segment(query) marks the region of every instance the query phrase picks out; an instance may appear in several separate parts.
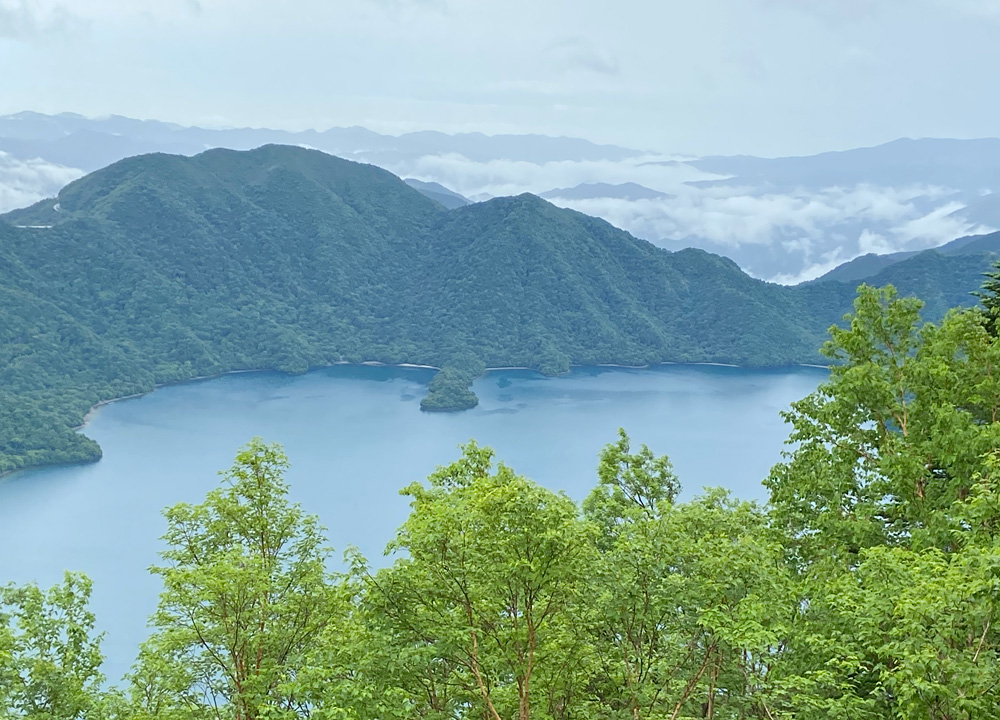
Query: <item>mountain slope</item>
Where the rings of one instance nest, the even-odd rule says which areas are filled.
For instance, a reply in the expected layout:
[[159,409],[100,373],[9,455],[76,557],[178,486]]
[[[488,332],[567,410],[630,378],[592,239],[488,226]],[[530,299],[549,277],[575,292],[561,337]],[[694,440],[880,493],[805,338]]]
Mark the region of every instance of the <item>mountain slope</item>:
[[761,366],[813,361],[825,329],[849,308],[854,288],[838,282],[793,289],[751,279],[729,260],[697,250],[669,253],[590,216],[559,208],[531,195],[495,199],[449,211],[386,171],[297,147],[267,146],[250,152],[212,150],[192,158],[156,154],[127,159],[70,184],[55,198],[4,216],[0,231],[0,470],[97,457],[97,445],[73,431],[91,405],[109,398],[146,391],[158,384],[235,370],[271,368],[295,373],[338,362],[412,362],[442,367],[424,404],[429,409],[452,409],[476,404],[467,384],[486,366],[522,365],[557,374],[575,363],[721,362]]
[[877,274],[888,267],[919,254],[919,251],[905,251],[901,252],[882,254],[870,253],[860,256],[838,266],[817,278],[807,282],[814,283],[831,281],[859,283]]
[[[980,288],[983,279],[982,274],[989,268],[994,256],[977,254],[959,254],[950,256],[931,250],[919,254],[902,262],[890,266],[865,281],[869,284],[877,286],[893,284],[905,294],[921,298],[925,303],[923,314],[926,318],[936,320],[953,307],[975,305],[977,301],[971,292]],[[856,283],[846,283],[853,288]]]
[[874,277],[893,265],[911,259],[923,253],[935,253],[948,256],[975,255],[985,255],[990,256],[1000,254],[1000,232],[983,235],[976,235],[959,238],[939,247],[924,251],[910,251],[879,255],[869,254],[861,256],[839,266],[810,282],[815,283],[833,281],[858,283]]
[[467,205],[472,203],[473,201],[459,194],[436,182],[426,182],[410,178],[405,180],[406,184],[417,190],[430,199],[434,200],[448,209],[453,209]]

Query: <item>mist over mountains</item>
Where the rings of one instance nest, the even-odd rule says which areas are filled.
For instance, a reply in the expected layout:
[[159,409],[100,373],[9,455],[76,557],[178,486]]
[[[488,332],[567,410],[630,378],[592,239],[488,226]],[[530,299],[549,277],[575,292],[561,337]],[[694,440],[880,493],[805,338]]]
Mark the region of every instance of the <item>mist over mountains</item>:
[[73,114],[48,115],[28,112],[0,117],[0,212],[22,207],[54,194],[69,181],[125,157],[152,151],[192,155],[213,147],[248,149],[271,143],[299,145],[382,167],[423,186],[422,191],[440,193],[436,199],[458,206],[460,199],[481,200],[531,191],[556,203],[603,219],[667,249],[697,247],[730,257],[753,276],[786,284],[815,278],[845,262],[864,255],[924,250],[963,236],[1000,229],[1000,140],[903,139],[875,147],[801,157],[761,158],[746,156],[681,157],[563,137],[415,132],[393,137],[357,127],[298,132],[262,129],[207,129],[120,117],[92,119]]

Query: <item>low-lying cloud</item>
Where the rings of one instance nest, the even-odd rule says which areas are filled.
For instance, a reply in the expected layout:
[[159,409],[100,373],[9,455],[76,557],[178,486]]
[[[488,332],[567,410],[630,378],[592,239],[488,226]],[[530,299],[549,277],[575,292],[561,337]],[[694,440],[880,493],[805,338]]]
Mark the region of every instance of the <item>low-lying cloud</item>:
[[795,283],[815,278],[837,265],[864,254],[927,249],[964,235],[992,231],[992,227],[971,222],[954,212],[965,206],[965,195],[951,188],[917,183],[897,188],[860,183],[853,186],[778,192],[751,185],[690,184],[695,181],[720,178],[697,170],[676,157],[649,156],[623,161],[535,163],[496,160],[482,164],[454,154],[419,158],[390,169],[400,175],[438,182],[472,199],[572,187],[581,183],[637,183],[668,194],[666,198],[628,200],[616,198],[552,199],[556,204],[602,218],[642,238],[673,250],[692,245],[731,257],[753,275],[776,282]]
[[0,151],[0,213],[33,204],[44,198],[54,196],[65,185],[83,175],[83,171],[54,164],[40,159],[28,160],[18,160]]
[[777,282],[794,283],[814,278],[838,265],[862,254],[917,250],[938,246],[960,236],[990,231],[994,228],[971,223],[952,213],[964,207],[962,202],[944,200],[954,194],[943,188],[918,186],[899,188],[859,185],[853,188],[831,188],[812,193],[778,194],[758,193],[752,188],[691,188],[670,198],[629,202],[610,198],[555,203],[607,219],[611,223],[658,244],[674,248],[685,245],[701,247],[733,257],[751,274]]
[[457,154],[425,156],[386,167],[397,175],[428,181],[436,181],[468,197],[479,198],[513,195],[529,192],[538,194],[556,188],[574,186],[581,183],[615,183],[634,182],[662,192],[671,193],[685,188],[687,182],[718,178],[676,160],[656,155],[643,156],[627,161],[565,161],[541,163],[505,160],[492,160],[488,162],[476,162]]

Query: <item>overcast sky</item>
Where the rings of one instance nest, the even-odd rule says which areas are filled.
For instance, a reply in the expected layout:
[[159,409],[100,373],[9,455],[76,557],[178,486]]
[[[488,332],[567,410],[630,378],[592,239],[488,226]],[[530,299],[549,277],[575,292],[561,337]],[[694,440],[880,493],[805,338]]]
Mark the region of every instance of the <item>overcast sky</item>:
[[357,125],[392,133],[422,129],[567,135],[672,153],[800,154],[874,144],[903,136],[983,137],[1000,135],[1000,97],[996,75],[1000,60],[1000,0],[459,0],[0,0],[0,114],[26,110],[124,115],[214,126],[264,126],[289,129]]

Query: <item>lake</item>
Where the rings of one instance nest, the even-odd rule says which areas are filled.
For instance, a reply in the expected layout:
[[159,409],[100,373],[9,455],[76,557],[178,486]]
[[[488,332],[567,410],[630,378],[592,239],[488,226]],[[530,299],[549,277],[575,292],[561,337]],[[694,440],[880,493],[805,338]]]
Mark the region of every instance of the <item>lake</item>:
[[820,369],[747,370],[729,367],[668,365],[646,370],[579,368],[560,378],[546,378],[529,371],[493,371],[475,383],[480,407],[457,414],[423,414],[418,407],[433,371],[415,368],[341,366],[294,376],[272,373],[244,373],[160,389],[146,396],[103,406],[85,431],[102,445],[105,457],[98,463],[27,471],[0,481],[0,583],[36,581],[47,586],[60,580],[64,569],[84,571],[95,581],[93,604],[100,628],[108,633],[104,644],[109,680],[117,680],[133,661],[159,590],[158,580],[149,575],[165,526],[160,509],[175,502],[198,502],[218,481],[217,471],[228,468],[239,447],[255,436],[284,444],[292,464],[288,477],[293,498],[320,517],[338,554],[351,543],[376,563],[409,508],[398,490],[458,457],[458,446],[473,438],[495,449],[499,458],[519,472],[581,501],[596,483],[597,456],[602,446],[615,440],[618,426],[627,429],[635,444],[646,443],[658,454],[669,454],[688,498],[705,486],[723,486],[745,499],[765,499],[761,481],[779,458],[789,431],[778,414],[792,401],[809,394],[827,375]]

